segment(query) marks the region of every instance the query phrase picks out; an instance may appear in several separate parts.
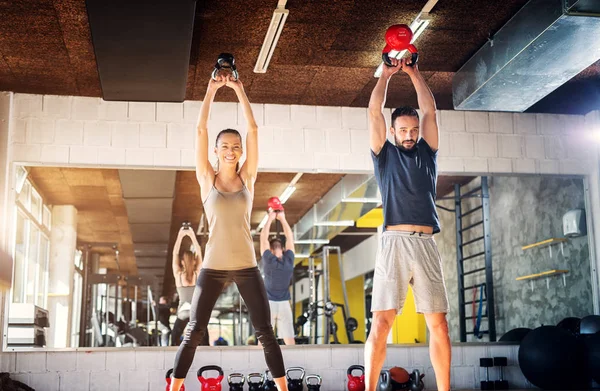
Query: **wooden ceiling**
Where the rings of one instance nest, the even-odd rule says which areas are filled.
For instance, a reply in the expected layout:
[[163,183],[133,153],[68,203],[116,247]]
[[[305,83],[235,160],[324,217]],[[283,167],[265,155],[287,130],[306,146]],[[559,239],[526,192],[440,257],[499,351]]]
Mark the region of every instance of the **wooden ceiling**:
[[[266,74],[256,74],[252,72],[276,5],[277,0],[207,0],[197,2],[185,99],[202,100],[210,73],[220,52],[230,52],[236,55],[236,61],[251,102],[260,103],[297,104],[367,107],[370,92],[377,80],[372,76],[379,63],[386,27],[397,23],[410,23],[424,6],[426,0],[381,0],[376,2],[360,0],[317,1],[287,0],[289,15]],[[0,90],[29,93],[92,96],[102,96],[101,88],[85,3],[81,0],[17,0],[0,2]],[[442,0],[432,9],[430,25],[416,43],[420,53],[419,67],[435,95],[439,109],[452,109],[452,76],[469,58],[525,4],[528,0],[479,1]],[[600,95],[600,60],[529,109],[534,112],[578,113],[595,109]],[[416,95],[407,77],[399,75],[390,83],[388,105],[416,104]],[[232,91],[226,90],[217,94],[217,100],[232,101],[237,99]]]

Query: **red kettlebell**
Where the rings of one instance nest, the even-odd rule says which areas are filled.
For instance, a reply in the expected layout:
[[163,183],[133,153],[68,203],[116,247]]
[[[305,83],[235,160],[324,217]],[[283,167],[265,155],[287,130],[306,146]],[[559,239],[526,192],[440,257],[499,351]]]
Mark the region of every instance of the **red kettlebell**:
[[391,60],[388,53],[392,50],[399,51],[408,50],[411,54],[411,63],[406,65],[412,66],[417,63],[418,57],[418,49],[413,45],[411,43],[413,37],[413,33],[409,26],[405,24],[398,24],[389,27],[386,32],[385,37],[386,45],[382,52],[382,59],[385,64],[389,66],[392,66]]
[[[171,376],[173,372],[173,370],[171,367],[166,373],[166,391],[169,391],[172,380]],[[186,385],[182,384],[180,389],[181,391],[185,391],[185,386]]]
[[284,211],[283,205],[278,197],[270,197],[268,201],[268,210],[271,211],[277,212]]
[[[224,377],[224,373],[220,366],[212,365],[207,365],[209,366],[204,366],[200,368],[197,372],[197,377],[201,384],[201,391],[221,391],[222,386],[221,383]],[[219,375],[215,378],[206,378],[201,375],[205,372],[211,370],[218,371]]]
[[[360,365],[353,365],[348,368],[347,373],[348,381],[347,385],[348,391],[365,391],[365,375],[364,366]],[[351,373],[356,370],[362,371],[359,376],[355,376]]]

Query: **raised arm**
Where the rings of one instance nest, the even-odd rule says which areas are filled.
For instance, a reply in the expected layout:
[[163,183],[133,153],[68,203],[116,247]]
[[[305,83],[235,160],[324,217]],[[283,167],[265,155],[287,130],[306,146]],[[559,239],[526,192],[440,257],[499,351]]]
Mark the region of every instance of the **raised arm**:
[[437,123],[437,110],[434,97],[426,82],[418,70],[418,66],[416,63],[413,67],[405,65],[405,61],[403,58],[401,66],[404,72],[408,74],[415,88],[417,95],[418,105],[422,115],[421,130],[421,134],[429,146],[435,151],[437,151],[439,146],[439,129]]
[[384,64],[382,74],[372,92],[369,103],[368,112],[370,139],[370,148],[377,156],[382,148],[386,140],[387,131],[383,110],[385,103],[388,83],[392,75],[396,73],[400,68],[396,59],[391,59],[394,66],[390,67]]
[[194,232],[192,229],[186,229],[187,236],[189,236],[191,240],[195,250],[195,271],[197,275],[199,274],[201,269],[202,263],[202,251],[200,245]]
[[246,94],[242,83],[239,79],[234,81],[228,77],[227,85],[235,91],[241,106],[247,126],[246,145],[245,149],[246,153],[246,159],[240,171],[240,175],[247,185],[253,185],[256,179],[258,168],[258,129],[252,110],[250,103]]
[[177,238],[173,248],[172,257],[172,267],[174,276],[176,277],[175,280],[177,283],[177,278],[176,276],[182,273],[181,263],[179,255],[181,247],[182,240],[186,235],[183,228],[179,230]]
[[225,80],[219,77],[218,81],[210,80],[201,107],[197,125],[196,150],[196,177],[201,187],[207,182],[212,184],[212,179],[214,176],[214,170],[211,165],[209,159],[208,122],[211,106],[217,91],[221,87],[225,84]]
[[275,212],[269,212],[267,221],[260,234],[260,248],[261,256],[263,255],[266,250],[270,249],[269,241],[268,239],[272,222],[274,221],[276,217]]
[[285,217],[285,213],[283,211],[277,213],[277,219],[281,222],[286,239],[286,247],[285,245],[286,250],[290,250],[295,253],[295,247],[294,238],[292,230]]

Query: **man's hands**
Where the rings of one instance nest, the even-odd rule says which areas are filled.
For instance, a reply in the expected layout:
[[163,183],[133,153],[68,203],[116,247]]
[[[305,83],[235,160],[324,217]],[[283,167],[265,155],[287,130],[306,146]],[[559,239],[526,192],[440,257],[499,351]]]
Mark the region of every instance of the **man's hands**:
[[285,221],[285,215],[284,211],[280,211],[276,213],[276,216],[277,220],[281,221],[281,222]]
[[411,62],[409,58],[403,58],[399,60],[398,59],[390,58],[391,63],[392,62],[393,66],[389,66],[385,64],[383,66],[382,77],[389,78],[400,70],[401,70],[405,73],[411,77],[415,75],[419,72],[417,64],[407,65]]

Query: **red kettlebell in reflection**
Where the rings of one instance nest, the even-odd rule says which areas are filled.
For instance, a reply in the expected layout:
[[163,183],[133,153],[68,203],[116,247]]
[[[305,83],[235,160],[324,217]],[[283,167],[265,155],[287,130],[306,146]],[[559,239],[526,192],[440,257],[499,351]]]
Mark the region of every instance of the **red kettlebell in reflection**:
[[[169,369],[166,373],[166,391],[169,391],[172,380],[171,376],[173,372],[173,369]],[[181,391],[185,391],[185,386],[186,385],[182,384],[180,389]]]
[[385,64],[392,67],[392,64],[388,53],[393,50],[400,52],[400,51],[407,50],[411,53],[411,63],[406,65],[412,66],[417,63],[418,57],[418,49],[413,45],[411,43],[413,37],[413,33],[409,26],[405,24],[399,24],[388,27],[385,36],[386,45],[382,52],[382,59]]
[[[353,365],[348,368],[347,373],[348,381],[347,385],[348,391],[365,391],[365,376],[364,367],[361,365]],[[360,372],[362,373],[358,376],[351,374],[356,370],[362,371]]]
[[[201,391],[221,391],[222,387],[221,383],[224,377],[224,373],[220,366],[212,365],[207,365],[209,366],[204,366],[200,368],[197,372],[197,377],[201,384]],[[205,372],[211,370],[218,371],[219,375],[215,378],[206,378],[201,375]]]
[[277,212],[284,211],[283,205],[278,197],[270,197],[268,201],[268,210],[271,211]]

